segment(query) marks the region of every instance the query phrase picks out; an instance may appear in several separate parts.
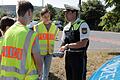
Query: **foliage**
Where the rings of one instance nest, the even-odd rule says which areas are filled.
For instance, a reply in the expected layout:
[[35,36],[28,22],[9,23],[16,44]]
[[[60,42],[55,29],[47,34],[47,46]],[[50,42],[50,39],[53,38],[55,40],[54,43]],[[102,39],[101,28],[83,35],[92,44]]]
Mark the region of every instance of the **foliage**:
[[102,4],[100,1],[96,0],[88,0],[87,2],[83,2],[81,8],[82,8],[81,13],[81,18],[85,20],[86,20],[86,21],[88,24],[90,28],[90,29],[95,30],[100,30],[103,28],[99,27],[98,26],[98,25],[100,22],[101,21],[100,18],[101,17],[106,13],[105,6],[103,5]]
[[4,10],[0,9],[0,19],[4,16],[8,15],[7,14]]
[[63,22],[62,23],[63,27],[65,24],[65,19],[63,10],[61,9],[57,14],[55,17],[57,17],[55,19]]
[[33,19],[36,20],[40,20],[40,11],[39,10],[35,10],[33,13]]
[[107,31],[116,31],[115,28],[116,30],[115,26],[117,26],[116,22],[117,23],[119,19],[119,16],[116,14],[112,12],[110,12],[106,13],[102,18],[101,16],[102,21],[100,22],[99,26],[104,26],[102,30]]
[[50,10],[51,18],[53,21],[55,18],[55,16],[57,13],[55,9],[51,4],[47,4],[46,7]]
[[116,32],[120,32],[120,13],[119,15],[120,11],[120,1],[118,0],[105,0],[106,6],[106,7],[110,7],[114,6],[114,9],[111,11],[107,13],[101,18],[102,20],[99,25],[100,26],[104,26],[103,29],[105,31],[111,31]]
[[106,7],[110,7],[114,6],[115,8],[114,7],[113,12],[117,13],[120,17],[120,13],[119,15],[120,11],[120,1],[118,0],[105,0],[106,6]]

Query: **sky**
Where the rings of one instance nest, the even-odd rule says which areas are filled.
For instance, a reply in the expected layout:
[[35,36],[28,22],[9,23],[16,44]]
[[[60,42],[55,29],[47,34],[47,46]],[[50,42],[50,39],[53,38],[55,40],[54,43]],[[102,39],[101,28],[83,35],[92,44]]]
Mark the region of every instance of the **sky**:
[[[62,8],[64,7],[64,4],[68,4],[77,6],[79,2],[79,0],[43,0],[45,6],[47,3],[53,5],[53,7],[57,7]],[[16,4],[18,0],[0,0],[0,5],[16,5]],[[38,6],[42,6],[42,0],[27,0],[30,1],[33,5]],[[82,1],[86,1],[88,0],[84,0]]]
[[[64,8],[64,4],[70,4],[68,5],[78,6],[79,0],[28,0],[29,1],[35,6],[42,6],[42,1],[44,2],[44,6],[47,4],[51,4],[53,7]],[[0,0],[0,5],[16,5],[18,0]],[[113,9],[113,6],[112,8],[108,8],[107,11],[109,11]],[[104,4],[104,0],[99,0],[102,1],[103,5]],[[81,0],[85,2],[88,0]]]

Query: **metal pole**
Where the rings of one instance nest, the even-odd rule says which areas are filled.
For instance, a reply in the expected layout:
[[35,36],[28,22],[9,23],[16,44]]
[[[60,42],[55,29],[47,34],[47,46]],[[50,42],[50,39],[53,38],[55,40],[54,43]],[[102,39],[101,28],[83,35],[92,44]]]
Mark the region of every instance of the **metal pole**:
[[44,0],[42,0],[42,7],[44,7]]
[[[81,0],[79,0],[79,5],[78,6],[80,9],[81,11]],[[80,17],[81,12],[79,10],[79,19]]]

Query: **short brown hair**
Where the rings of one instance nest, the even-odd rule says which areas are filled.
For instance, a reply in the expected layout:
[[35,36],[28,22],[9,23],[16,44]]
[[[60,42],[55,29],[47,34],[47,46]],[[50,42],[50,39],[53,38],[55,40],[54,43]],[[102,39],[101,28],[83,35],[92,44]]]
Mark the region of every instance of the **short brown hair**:
[[40,13],[41,17],[42,16],[47,13],[51,13],[50,12],[48,8],[43,8]]
[[22,16],[23,17],[28,10],[31,9],[32,13],[34,9],[34,8],[32,4],[28,1],[22,0],[23,1],[18,1],[18,5],[16,7],[16,11],[18,15],[18,16]]

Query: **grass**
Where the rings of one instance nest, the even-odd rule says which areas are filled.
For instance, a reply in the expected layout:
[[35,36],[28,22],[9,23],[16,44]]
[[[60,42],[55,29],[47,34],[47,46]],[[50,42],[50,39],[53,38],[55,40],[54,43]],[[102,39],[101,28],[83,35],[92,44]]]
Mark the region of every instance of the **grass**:
[[[96,70],[104,63],[108,60],[112,58],[112,57],[116,55],[112,55],[115,53],[111,54],[107,53],[98,52],[96,53],[88,53],[88,58],[87,71],[88,69],[87,74],[87,78],[91,76],[94,71]],[[64,66],[65,62],[64,64],[64,58],[53,58],[53,60],[51,66],[49,80],[66,80],[66,78]]]
[[[91,76],[93,72],[97,69],[104,63],[108,60],[112,58],[112,57],[116,55],[120,55],[120,53],[106,53],[98,52],[100,53],[96,52],[98,53],[88,53],[88,58],[87,71],[88,69],[87,74],[87,78]],[[49,80],[66,80],[65,70],[64,66],[65,62],[64,64],[64,58],[53,58],[51,65],[50,71]]]

